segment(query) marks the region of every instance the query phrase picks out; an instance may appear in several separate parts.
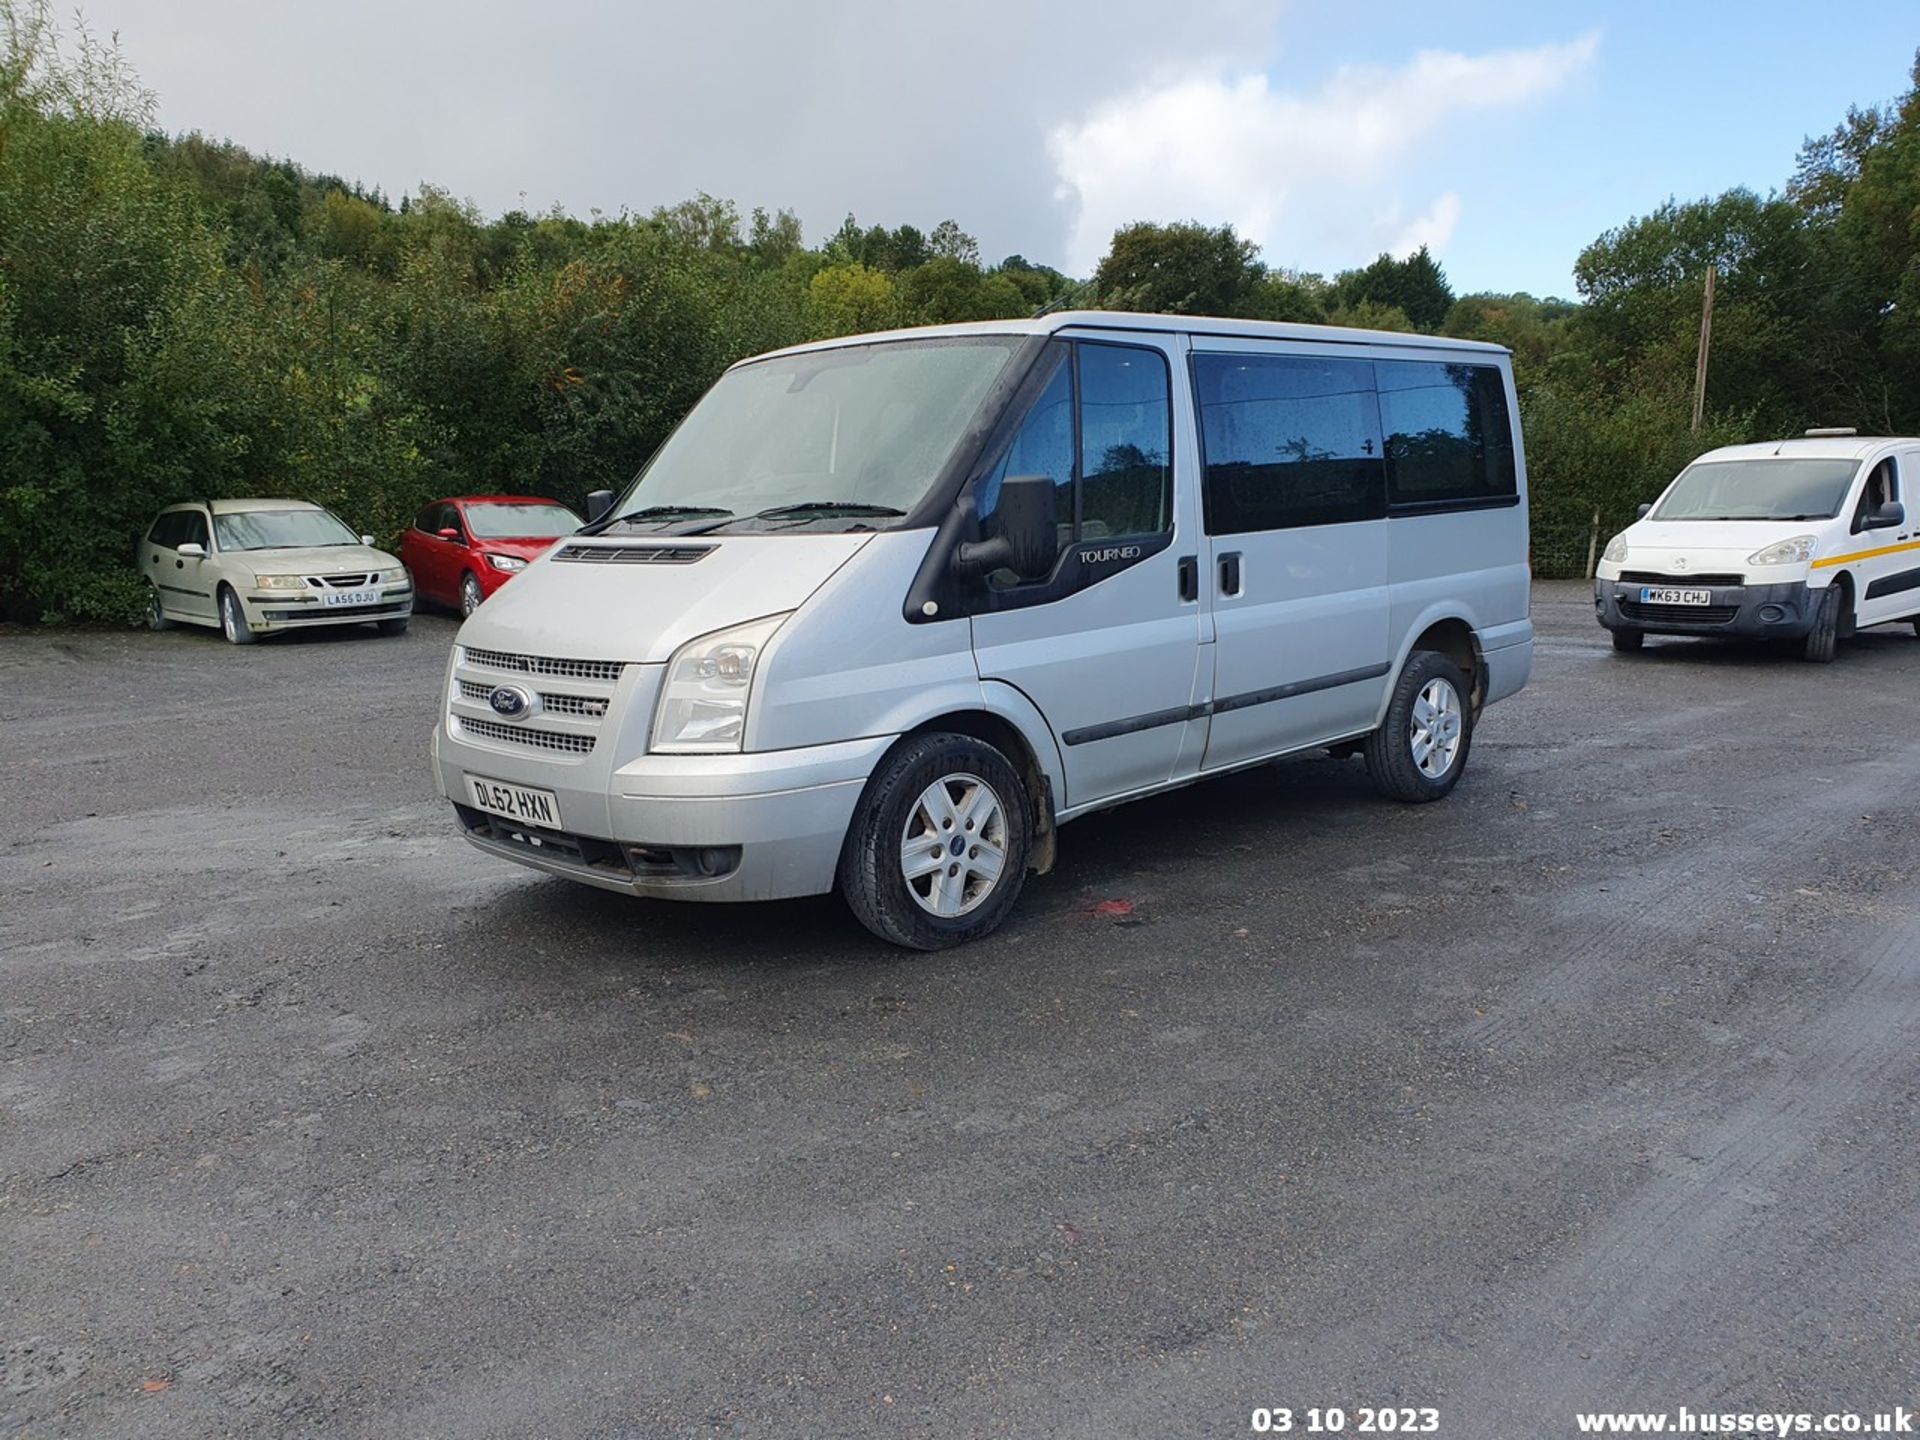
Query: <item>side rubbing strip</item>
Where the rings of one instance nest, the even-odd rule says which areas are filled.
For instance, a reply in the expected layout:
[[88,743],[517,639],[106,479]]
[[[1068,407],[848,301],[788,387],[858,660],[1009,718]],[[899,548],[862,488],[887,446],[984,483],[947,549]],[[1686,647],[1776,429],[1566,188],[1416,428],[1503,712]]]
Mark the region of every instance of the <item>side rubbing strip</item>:
[[1386,676],[1390,669],[1388,664],[1378,664],[1284,685],[1217,699],[1211,707],[1214,713],[1236,710]]
[[1182,723],[1209,713],[1207,706],[1181,706],[1166,710],[1068,731],[1061,737],[1069,747],[1172,724]]
[[1209,704],[1179,707],[1067,731],[1061,738],[1069,747],[1205,717],[1211,714],[1246,708],[1381,677],[1389,673],[1390,665],[1380,664],[1219,699]]
[[1888,595],[1901,593],[1920,588],[1920,569],[1914,569],[1883,577],[1870,582],[1865,593],[1865,598],[1872,599]]

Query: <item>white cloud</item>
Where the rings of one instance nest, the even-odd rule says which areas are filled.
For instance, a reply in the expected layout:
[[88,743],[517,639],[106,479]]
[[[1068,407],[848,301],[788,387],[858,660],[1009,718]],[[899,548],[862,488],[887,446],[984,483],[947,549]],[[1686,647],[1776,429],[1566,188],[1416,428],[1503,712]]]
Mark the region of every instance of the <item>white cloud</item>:
[[[1160,78],[1094,105],[1079,119],[1054,128],[1048,142],[1062,197],[1076,208],[1068,250],[1069,267],[1090,274],[1116,228],[1136,220],[1226,222],[1261,245],[1273,263],[1307,267],[1354,264],[1383,249],[1406,254],[1424,242],[1437,250],[1451,237],[1463,207],[1457,191],[1409,202],[1402,193],[1419,185],[1410,163],[1419,151],[1471,112],[1518,106],[1550,93],[1592,60],[1600,41],[1597,31],[1566,43],[1475,55],[1424,51],[1401,67],[1345,67],[1308,94],[1275,91],[1265,73],[1236,73],[1223,63]],[[1393,193],[1383,210],[1381,188]]]

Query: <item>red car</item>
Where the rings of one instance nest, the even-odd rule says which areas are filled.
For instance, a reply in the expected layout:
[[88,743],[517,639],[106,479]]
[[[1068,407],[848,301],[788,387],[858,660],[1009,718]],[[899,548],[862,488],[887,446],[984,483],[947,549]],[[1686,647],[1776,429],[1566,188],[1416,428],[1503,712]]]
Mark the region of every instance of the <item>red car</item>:
[[457,608],[463,617],[469,615],[491,594],[560,538],[573,533],[583,521],[572,510],[550,499],[519,496],[470,496],[437,501],[424,507],[401,540],[400,557],[412,574],[417,599]]

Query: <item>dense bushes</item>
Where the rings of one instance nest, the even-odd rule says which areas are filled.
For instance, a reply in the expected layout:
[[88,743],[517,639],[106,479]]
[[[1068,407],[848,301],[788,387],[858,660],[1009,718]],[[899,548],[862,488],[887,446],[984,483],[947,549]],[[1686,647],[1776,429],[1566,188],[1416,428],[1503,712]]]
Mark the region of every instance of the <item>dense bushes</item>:
[[[298,494],[333,506],[356,527],[392,537],[423,501],[445,492],[526,491],[572,500],[627,479],[719,370],[738,356],[818,336],[893,326],[1024,314],[1062,302],[1431,330],[1493,339],[1514,348],[1533,473],[1536,563],[1577,570],[1597,511],[1610,531],[1699,448],[1816,423],[1919,428],[1920,105],[1861,112],[1805,151],[1785,199],[1739,193],[1664,209],[1601,237],[1579,260],[1580,305],[1516,295],[1455,297],[1429,255],[1379,261],[1330,280],[1269,269],[1228,227],[1127,226],[1087,286],[1015,256],[989,269],[959,226],[845,226],[814,250],[790,213],[751,213],[705,196],[643,216],[505,215],[490,222],[431,187],[399,201],[220,143],[150,134],[150,105],[117,57],[80,34],[61,52],[42,0],[0,1],[0,619],[127,619],[139,609],[130,550],[152,512],[181,498],[256,493]],[[1708,427],[1688,431],[1700,276],[1709,262],[1721,267]]]

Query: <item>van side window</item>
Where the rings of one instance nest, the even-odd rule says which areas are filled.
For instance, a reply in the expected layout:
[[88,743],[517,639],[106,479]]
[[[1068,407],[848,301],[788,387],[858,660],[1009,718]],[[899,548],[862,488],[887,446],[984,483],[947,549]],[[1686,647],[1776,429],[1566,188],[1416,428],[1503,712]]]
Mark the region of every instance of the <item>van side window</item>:
[[[1165,357],[1155,349],[1078,341],[1028,412],[1004,456],[981,483],[979,509],[983,516],[992,514],[1002,481],[1008,476],[1047,475],[1055,481],[1060,548],[1079,540],[1163,534],[1172,529],[1171,376]],[[1075,365],[1078,369],[1078,407],[1075,403]]]
[[1503,499],[1518,493],[1511,424],[1502,372],[1495,366],[1419,361],[1375,361],[1374,366],[1385,438],[1389,500],[1396,505]]
[[1077,346],[1080,394],[1080,448],[1082,475],[1080,491],[1079,536],[1080,540],[1158,534],[1171,529],[1172,499],[1170,377],[1164,355],[1149,349],[1084,342]]
[[1368,361],[1301,356],[1200,353],[1193,360],[1204,457],[1206,527],[1211,534],[1230,534],[1384,518],[1387,504],[1380,429],[1372,368]]
[[1851,526],[1852,533],[1862,533],[1866,528],[1867,519],[1882,505],[1899,498],[1894,457],[1888,456],[1875,467],[1862,489]]
[[1031,407],[1000,463],[990,472],[981,488],[980,513],[991,513],[997,502],[1000,484],[1007,476],[1047,475],[1056,485],[1056,517],[1059,524],[1059,541],[1062,549],[1073,541],[1074,503],[1074,444],[1071,359],[1059,364],[1047,386]]

